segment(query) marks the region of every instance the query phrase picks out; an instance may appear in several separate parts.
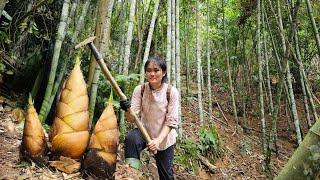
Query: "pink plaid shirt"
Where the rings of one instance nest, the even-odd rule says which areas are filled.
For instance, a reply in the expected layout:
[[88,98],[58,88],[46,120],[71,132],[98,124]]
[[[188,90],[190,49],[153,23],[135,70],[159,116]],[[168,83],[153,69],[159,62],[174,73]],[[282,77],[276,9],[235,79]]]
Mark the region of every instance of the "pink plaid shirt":
[[141,121],[152,139],[158,137],[161,131],[163,126],[168,126],[172,128],[166,138],[160,143],[159,150],[164,150],[176,143],[176,139],[177,135],[176,129],[178,128],[178,115],[179,97],[178,92],[176,88],[172,86],[170,92],[170,98],[168,103],[167,98],[167,93],[168,83],[163,83],[161,87],[155,90],[151,90],[149,83],[146,82],[141,104],[141,89],[142,85],[137,86],[134,90],[131,102],[131,109],[135,112],[141,117]]

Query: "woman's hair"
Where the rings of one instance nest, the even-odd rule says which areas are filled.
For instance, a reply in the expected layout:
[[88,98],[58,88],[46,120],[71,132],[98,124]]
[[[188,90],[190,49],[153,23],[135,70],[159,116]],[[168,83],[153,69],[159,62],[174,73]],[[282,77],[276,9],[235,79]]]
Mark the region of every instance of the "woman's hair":
[[163,59],[159,57],[153,57],[149,58],[146,62],[144,66],[144,70],[146,73],[147,68],[151,61],[152,62],[153,62],[157,64],[165,74],[165,75],[162,79],[161,83],[167,82],[168,81],[167,74],[167,68],[166,61]]

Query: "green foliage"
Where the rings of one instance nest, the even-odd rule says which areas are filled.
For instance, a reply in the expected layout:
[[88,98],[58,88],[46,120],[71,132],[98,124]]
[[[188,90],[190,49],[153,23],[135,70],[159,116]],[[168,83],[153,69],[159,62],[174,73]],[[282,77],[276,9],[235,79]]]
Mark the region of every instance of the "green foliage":
[[228,91],[229,88],[227,83],[223,83],[219,85],[222,85],[220,86],[220,90],[224,93]]
[[9,70],[8,69],[5,65],[6,64],[4,64],[0,62],[0,77],[2,73],[3,74],[12,75],[14,74],[13,71]]
[[0,73],[6,72],[5,71],[5,65],[4,64],[0,62]]
[[4,42],[6,44],[10,44],[12,42],[8,36],[6,32],[5,34],[5,32],[0,30],[0,42]]
[[[104,77],[99,77],[99,84],[97,97],[97,101],[95,111],[95,117],[94,119],[98,118],[105,106],[111,91],[111,84],[105,78],[102,73],[99,75]],[[140,75],[132,73],[127,76],[119,74],[112,75],[124,93],[128,98],[130,98],[132,94],[134,89],[138,84]],[[113,104],[114,108],[119,109],[120,109],[119,98],[118,96],[113,96]]]
[[220,157],[223,153],[223,150],[215,127],[214,126],[210,127],[205,126],[200,129],[199,136],[199,143],[194,142],[193,140],[188,138],[184,139],[180,139],[178,143],[176,156],[175,157],[175,162],[180,165],[184,167],[188,170],[194,172],[192,173],[197,173],[197,169],[198,155],[200,154],[204,156],[205,156],[211,160],[215,160]]
[[[115,79],[119,84],[121,87],[125,85],[129,85],[129,87],[133,87],[130,85],[138,83],[139,81],[139,79],[141,75],[139,74],[132,73],[127,76],[121,74],[117,74],[115,77]],[[128,89],[131,90],[130,92],[134,91],[132,90],[134,89]],[[134,87],[136,86],[135,84]]]
[[209,159],[214,160],[218,158],[222,155],[223,151],[222,147],[221,149],[221,144],[219,140],[218,134],[215,127],[216,126],[208,127],[205,126],[200,129],[199,136],[200,141],[199,148],[201,152],[202,155],[204,155],[209,158]]
[[196,167],[197,159],[199,152],[199,150],[197,144],[192,140],[188,138],[184,139],[182,139],[176,144],[178,144],[176,150],[177,152],[174,158],[176,163],[190,171],[195,172],[196,172]]
[[30,167],[32,164],[26,161],[22,161],[14,167],[19,168],[23,168]]

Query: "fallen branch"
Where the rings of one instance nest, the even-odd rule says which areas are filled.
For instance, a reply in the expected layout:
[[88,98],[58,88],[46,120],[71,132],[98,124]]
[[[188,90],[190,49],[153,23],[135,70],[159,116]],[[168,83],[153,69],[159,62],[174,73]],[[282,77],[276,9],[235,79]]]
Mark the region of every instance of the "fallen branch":
[[320,105],[320,101],[319,100],[313,92],[311,92],[312,95],[314,99],[318,104],[319,105]]
[[225,115],[224,112],[223,112],[221,107],[218,102],[216,102],[221,113],[222,113],[223,117],[224,118],[227,123],[228,121],[228,120]]
[[253,128],[241,126],[243,129],[253,131],[260,133],[263,133],[259,130],[257,130]]
[[[213,121],[214,119],[215,121],[227,126],[229,126],[228,123],[225,122],[216,117],[212,116],[213,117]],[[198,112],[193,109],[188,109],[188,111],[190,111],[198,115],[200,113]],[[210,114],[206,111],[204,110],[203,110],[204,113],[208,115]]]
[[229,126],[229,124],[228,123],[223,121],[218,118],[217,118],[214,116],[212,116],[213,118],[214,119],[219,122],[227,126]]
[[209,170],[213,173],[216,173],[217,169],[217,167],[210,163],[210,161],[206,158],[200,155],[198,155],[198,157],[201,162],[202,163],[206,166],[207,166]]

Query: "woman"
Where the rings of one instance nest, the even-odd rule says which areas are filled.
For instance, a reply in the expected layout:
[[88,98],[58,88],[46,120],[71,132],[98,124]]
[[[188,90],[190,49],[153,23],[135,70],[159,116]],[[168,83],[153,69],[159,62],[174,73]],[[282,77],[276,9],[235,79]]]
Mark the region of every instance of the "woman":
[[[130,106],[132,110],[139,115],[144,126],[152,140],[147,144],[141,133],[138,129],[134,129],[129,132],[125,140],[125,156],[126,160],[133,168],[140,168],[140,152],[147,147],[152,152],[156,152],[155,157],[160,179],[173,179],[173,168],[174,146],[176,142],[178,123],[178,116],[179,96],[176,88],[166,83],[167,81],[167,69],[165,61],[158,57],[153,57],[146,62],[144,67],[146,78],[148,82],[142,85],[137,86],[134,90],[131,103],[128,101],[121,101],[120,104],[121,108],[126,111]],[[125,113],[127,118],[131,123],[133,121],[129,114]]]

